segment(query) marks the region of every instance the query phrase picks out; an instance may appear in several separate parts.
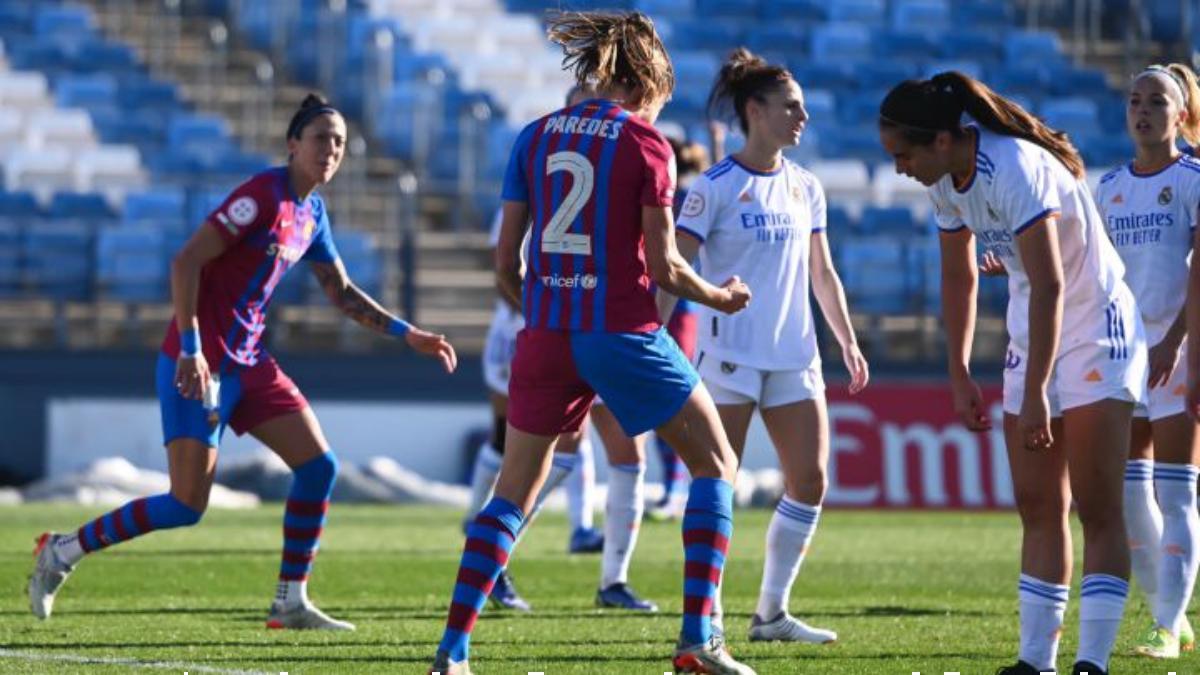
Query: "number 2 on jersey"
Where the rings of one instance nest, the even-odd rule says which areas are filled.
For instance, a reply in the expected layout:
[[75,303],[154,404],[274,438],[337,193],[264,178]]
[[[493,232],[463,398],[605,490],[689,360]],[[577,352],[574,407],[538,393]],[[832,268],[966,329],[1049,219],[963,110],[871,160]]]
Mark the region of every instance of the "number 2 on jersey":
[[586,204],[594,190],[594,169],[590,161],[580,153],[572,151],[559,151],[548,156],[546,164],[547,176],[562,170],[568,172],[573,179],[571,188],[545,227],[541,240],[541,252],[548,254],[565,254],[591,256],[592,251],[590,234],[572,233],[567,231]]

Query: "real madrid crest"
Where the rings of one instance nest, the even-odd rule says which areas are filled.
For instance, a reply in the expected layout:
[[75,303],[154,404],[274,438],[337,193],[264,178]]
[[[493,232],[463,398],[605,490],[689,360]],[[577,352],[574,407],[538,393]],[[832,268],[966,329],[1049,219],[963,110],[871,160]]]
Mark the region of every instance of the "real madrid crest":
[[1158,203],[1164,206],[1168,205],[1172,201],[1173,195],[1172,190],[1170,186],[1164,186],[1158,196]]

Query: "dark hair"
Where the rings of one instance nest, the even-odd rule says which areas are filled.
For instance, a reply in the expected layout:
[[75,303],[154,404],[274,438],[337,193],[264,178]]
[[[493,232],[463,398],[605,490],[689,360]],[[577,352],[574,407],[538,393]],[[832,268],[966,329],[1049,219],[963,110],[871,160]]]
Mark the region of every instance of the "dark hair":
[[674,71],[666,50],[650,18],[639,12],[616,13],[594,12],[558,12],[549,17],[548,39],[562,47],[564,53],[563,66],[573,71],[577,84],[601,90],[618,85],[630,90],[637,98],[628,102],[631,108],[637,108],[649,101],[666,100],[674,89]]
[[1065,133],[1051,129],[1016,103],[1000,95],[978,80],[957,71],[938,73],[928,80],[907,80],[894,87],[885,97],[880,107],[879,127],[898,130],[907,142],[918,145],[930,145],[940,131],[949,131],[957,137],[964,133],[960,118],[966,113],[983,127],[995,133],[1020,138],[1040,146],[1052,154],[1077,178],[1084,178],[1084,163]]
[[749,133],[745,107],[751,99],[762,101],[767,93],[793,79],[788,70],[781,66],[769,64],[765,59],[752,53],[746,47],[739,47],[730,53],[720,70],[709,96],[707,107],[709,116],[715,118],[728,118],[730,106],[744,132]]
[[329,104],[328,100],[316,93],[309,93],[302,102],[299,108],[294,114],[288,126],[286,139],[300,139],[304,128],[316,117],[323,114],[340,115],[339,111]]

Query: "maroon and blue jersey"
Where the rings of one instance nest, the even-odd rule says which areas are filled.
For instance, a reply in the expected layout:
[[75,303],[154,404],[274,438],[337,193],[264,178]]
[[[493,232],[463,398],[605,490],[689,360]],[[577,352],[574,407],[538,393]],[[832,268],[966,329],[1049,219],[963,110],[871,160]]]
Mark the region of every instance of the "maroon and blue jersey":
[[641,211],[643,207],[672,207],[675,179],[674,155],[668,141],[651,125],[611,101],[594,99],[552,113],[529,124],[516,140],[506,173],[503,200],[528,203],[532,228],[526,253],[528,263],[523,288],[523,309],[527,327],[576,332],[651,332],[660,326],[645,258]]
[[[198,293],[197,314],[205,358],[215,372],[257,365],[261,356],[261,341],[267,309],[273,292],[286,272],[301,260],[330,263],[338,259],[324,201],[315,191],[301,202],[291,189],[286,167],[276,167],[257,174],[236,188],[207,218],[204,226],[213,228],[227,244],[227,250],[202,268]],[[176,322],[172,320],[162,346],[162,353],[175,360],[179,352],[179,336]]]

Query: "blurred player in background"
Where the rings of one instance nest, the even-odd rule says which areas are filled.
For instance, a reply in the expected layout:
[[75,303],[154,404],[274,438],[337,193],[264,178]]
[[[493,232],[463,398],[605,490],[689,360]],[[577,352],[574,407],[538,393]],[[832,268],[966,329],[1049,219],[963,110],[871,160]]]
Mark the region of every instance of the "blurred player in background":
[[1147,334],[1149,369],[1147,402],[1135,406],[1130,452],[1125,471],[1124,511],[1134,577],[1145,594],[1154,622],[1136,647],[1136,653],[1156,658],[1178,658],[1180,651],[1194,648],[1194,635],[1185,613],[1192,594],[1197,570],[1200,517],[1196,510],[1197,465],[1196,424],[1185,412],[1186,366],[1179,364],[1186,328],[1184,309],[1190,254],[1200,200],[1200,161],[1178,150],[1180,136],[1195,145],[1200,139],[1200,94],[1194,73],[1185,65],[1148,67],[1131,81],[1126,112],[1127,129],[1136,147],[1135,159],[1103,176],[1096,192],[1096,204],[1126,269],[1125,280],[1135,296]]
[[347,129],[342,115],[319,96],[309,95],[293,116],[286,133],[288,164],[261,172],[234,190],[187,242],[172,262],[171,281],[175,319],[169,327],[158,358],[156,379],[171,481],[170,492],[133,501],[67,534],[45,533],[38,539],[35,568],[28,587],[32,611],[39,619],[49,618],[56,592],[83,556],[156,530],[195,525],[205,511],[216,465],[218,444],[227,425],[240,435],[248,432],[278,455],[294,470],[283,522],[283,549],[277,591],[267,622],[269,628],[353,630],[354,625],[328,617],[308,600],[307,588],[337,470],[338,464],[306,399],[261,344],[268,304],[283,275],[299,261],[307,261],[332,302],[347,316],[375,332],[405,340],[411,348],[440,360],[449,373],[456,368],[456,354],[444,337],[420,330],[389,313],[351,281],[334,245],[326,204],[316,189],[333,178],[343,157]]
[[849,391],[853,396],[865,387],[870,376],[851,324],[843,287],[833,264],[825,232],[826,208],[823,188],[815,176],[782,156],[782,150],[798,143],[807,119],[800,87],[787,70],[740,48],[731,54],[718,75],[710,97],[710,112],[719,115],[732,111],[747,140],[743,149],[716,164],[696,180],[683,206],[677,229],[679,252],[689,260],[699,253],[701,270],[707,280],[738,273],[757,291],[754,305],[730,318],[702,308],[696,367],[712,395],[736,455],[742,455],[750,422],[757,407],[776,449],[786,486],[767,532],[765,561],[759,601],[749,629],[749,639],[823,643],[836,642],[836,632],[810,626],[787,613],[790,591],[817,528],[826,487],[825,472],[829,454],[829,422],[809,287],[841,346],[843,359],[851,377]]
[[928,80],[903,81],[889,92],[880,106],[880,138],[899,171],[929,186],[941,234],[943,319],[946,328],[950,377],[956,413],[970,430],[989,430],[990,418],[969,367],[978,281],[975,254],[975,237],[1009,270],[1007,326],[1010,339],[1004,377],[1004,432],[1023,533],[1020,584],[1020,641],[1018,663],[1000,670],[1004,675],[1022,675],[1054,670],[1072,568],[1068,513],[1073,496],[1084,528],[1084,554],[1079,647],[1071,673],[1105,674],[1128,593],[1129,553],[1122,514],[1122,475],[1128,452],[1133,405],[1144,397],[1147,374],[1145,332],[1132,294],[1123,281],[1123,264],[1107,237],[1084,179],[1083,161],[1068,139],[979,81],[957,72],[943,72]]
[[[600,394],[629,437],[654,429],[680,451],[694,476],[682,528],[686,554],[683,625],[673,664],[678,671],[746,674],[754,671],[734,660],[711,630],[710,611],[732,530],[732,481],[737,465],[711,400],[691,365],[660,327],[650,277],[667,292],[734,313],[750,302],[749,290],[736,277],[717,288],[696,275],[675,249],[671,211],[675,178],[671,147],[652,125],[674,86],[673,69],[651,20],[637,12],[613,14],[565,12],[550,18],[550,38],[562,46],[578,83],[592,83],[600,97],[537,119],[523,130],[515,146],[505,181],[503,222],[497,256],[497,273],[503,291],[525,311],[526,328],[519,334],[512,372],[505,457],[495,494],[469,529],[445,628],[432,670],[446,674],[468,673],[468,637],[551,464],[551,452],[559,434],[578,430],[595,395]],[[519,248],[526,229],[531,226],[527,272],[522,282]]]

